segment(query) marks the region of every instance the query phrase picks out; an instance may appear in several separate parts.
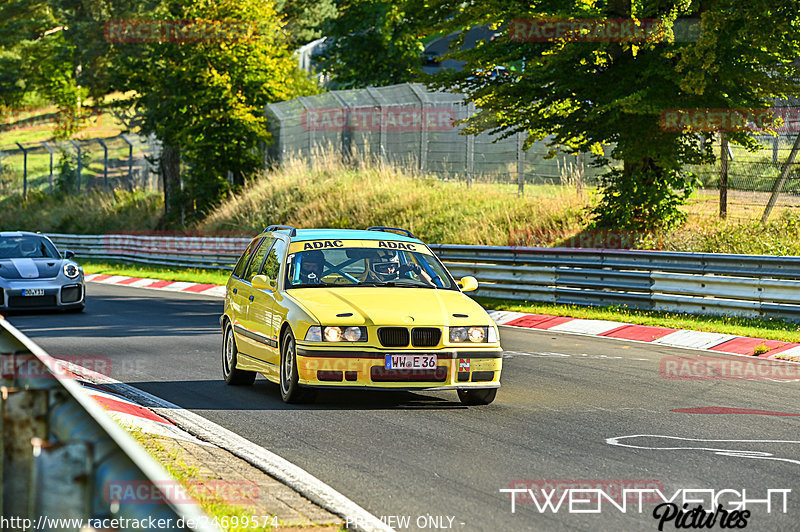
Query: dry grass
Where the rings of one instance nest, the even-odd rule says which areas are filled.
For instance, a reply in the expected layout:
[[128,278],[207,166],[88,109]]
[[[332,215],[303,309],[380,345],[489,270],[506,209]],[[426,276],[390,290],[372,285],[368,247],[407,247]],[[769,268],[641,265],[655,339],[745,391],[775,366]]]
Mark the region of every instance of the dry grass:
[[385,225],[407,228],[426,241],[436,243],[464,243],[494,245],[514,244],[515,235],[534,232],[549,236],[552,244],[562,235],[578,231],[585,224],[584,213],[588,203],[571,189],[560,187],[529,187],[522,199],[492,184],[474,184],[469,188],[464,184],[411,175],[389,166],[378,164],[345,165],[329,155],[310,171],[306,162],[294,160],[280,169],[267,173],[240,193],[226,200],[194,229],[202,231],[233,231],[258,232],[270,224],[286,224],[301,227],[361,228],[373,225]]

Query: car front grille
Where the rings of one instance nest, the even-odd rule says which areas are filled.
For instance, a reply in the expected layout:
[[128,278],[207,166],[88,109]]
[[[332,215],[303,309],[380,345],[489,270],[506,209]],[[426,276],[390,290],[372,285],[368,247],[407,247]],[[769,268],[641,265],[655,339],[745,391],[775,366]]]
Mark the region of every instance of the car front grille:
[[61,299],[62,303],[71,303],[78,302],[81,297],[81,289],[80,285],[75,285],[62,288],[61,295]]
[[380,366],[373,366],[371,369],[371,378],[373,382],[444,382],[447,377],[447,368],[443,366],[439,366],[435,370],[425,369],[410,369],[396,370],[386,369]]
[[42,296],[9,296],[8,308],[26,308],[49,307],[53,307],[57,306],[56,295],[46,295]]
[[437,328],[423,328],[421,327],[412,329],[412,345],[415,347],[432,347],[439,344],[441,337],[441,330]]
[[409,345],[409,332],[407,328],[401,327],[384,327],[378,329],[378,335],[381,345],[385,347],[404,347]]

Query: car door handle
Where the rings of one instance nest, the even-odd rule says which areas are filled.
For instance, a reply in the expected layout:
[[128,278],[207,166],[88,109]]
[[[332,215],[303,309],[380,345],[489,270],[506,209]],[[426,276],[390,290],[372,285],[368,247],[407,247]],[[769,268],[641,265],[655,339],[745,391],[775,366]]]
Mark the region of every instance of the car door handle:
[[235,294],[239,291],[237,290],[239,289],[235,288],[232,290],[233,294]]
[[254,296],[252,295],[249,296],[249,300],[251,303],[254,299]]

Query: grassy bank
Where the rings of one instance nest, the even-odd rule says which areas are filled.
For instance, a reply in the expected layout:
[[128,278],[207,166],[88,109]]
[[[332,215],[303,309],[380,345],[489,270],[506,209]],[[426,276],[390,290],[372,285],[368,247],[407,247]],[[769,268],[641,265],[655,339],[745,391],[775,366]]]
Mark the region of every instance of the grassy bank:
[[80,195],[52,195],[39,191],[30,193],[26,199],[16,195],[0,198],[0,230],[21,230],[75,234],[99,234],[135,231],[151,231],[155,229],[163,213],[163,204],[161,196],[156,192],[136,191],[132,192],[118,190],[109,192],[94,191]]
[[515,235],[524,232],[546,235],[550,242],[580,230],[585,223],[585,210],[588,205],[588,196],[579,196],[574,189],[552,186],[527,187],[528,195],[522,198],[507,192],[502,186],[489,184],[473,184],[469,189],[465,184],[411,176],[388,166],[370,166],[348,167],[331,159],[309,171],[307,164],[298,161],[269,174],[267,178],[256,181],[244,192],[225,201],[195,228],[201,231],[257,233],[272,222],[304,227],[361,228],[373,225],[387,225],[407,228],[424,240],[435,243],[462,243],[508,245]]

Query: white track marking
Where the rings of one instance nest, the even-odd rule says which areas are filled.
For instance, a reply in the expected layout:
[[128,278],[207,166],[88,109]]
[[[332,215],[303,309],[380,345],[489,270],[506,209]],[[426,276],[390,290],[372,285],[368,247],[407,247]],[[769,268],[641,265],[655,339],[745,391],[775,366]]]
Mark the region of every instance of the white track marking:
[[738,458],[761,459],[785,462],[800,465],[800,460],[778,457],[769,452],[731,449],[703,446],[658,446],[638,445],[623,443],[619,440],[638,438],[655,438],[680,441],[681,442],[698,442],[702,445],[707,443],[716,444],[726,444],[741,443],[758,444],[777,443],[800,444],[800,441],[790,440],[726,440],[691,438],[660,435],[640,434],[607,438],[605,443],[615,446],[637,449],[670,451],[674,450],[683,451],[697,450],[711,452],[718,455]]
[[177,405],[109,377],[79,367],[72,371],[88,381],[114,387],[113,391],[143,406],[151,409],[194,436],[218,446],[247,461],[258,468],[294,489],[313,502],[330,511],[346,519],[350,519],[351,527],[347,530],[355,530],[367,532],[378,531],[393,531],[393,529],[363,508],[304,470],[268,450],[249,441],[237,434]]

